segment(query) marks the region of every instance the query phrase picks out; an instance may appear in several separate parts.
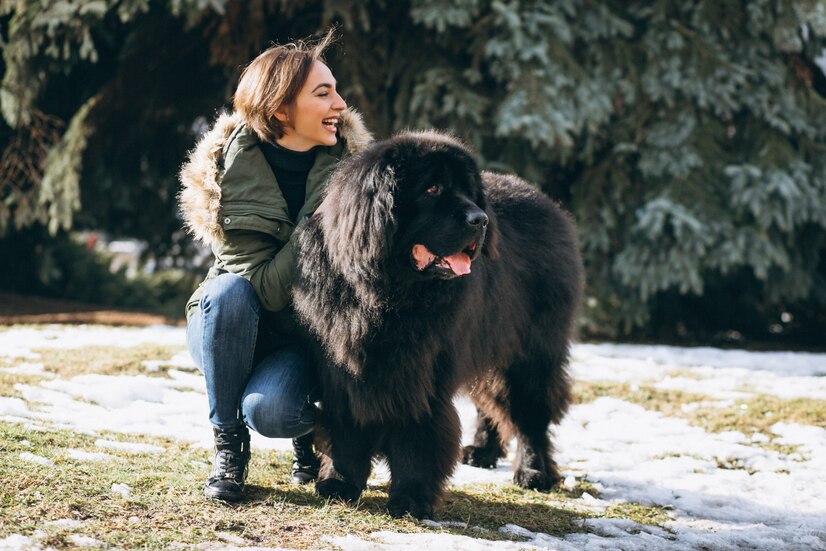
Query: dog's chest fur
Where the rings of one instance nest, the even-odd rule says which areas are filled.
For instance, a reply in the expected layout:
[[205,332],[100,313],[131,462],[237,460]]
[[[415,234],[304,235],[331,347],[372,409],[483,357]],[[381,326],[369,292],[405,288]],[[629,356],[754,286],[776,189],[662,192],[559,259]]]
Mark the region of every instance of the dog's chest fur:
[[430,415],[433,402],[448,399],[454,394],[460,382],[452,351],[443,348],[444,338],[438,336],[450,331],[454,326],[451,302],[460,298],[456,295],[445,301],[446,294],[439,292],[440,299],[426,300],[429,293],[419,294],[420,300],[415,307],[387,312],[374,332],[364,341],[357,355],[361,361],[356,374],[340,365],[330,373],[337,381],[336,389],[346,390],[349,408],[356,422],[365,425],[376,423],[398,422],[405,423]]

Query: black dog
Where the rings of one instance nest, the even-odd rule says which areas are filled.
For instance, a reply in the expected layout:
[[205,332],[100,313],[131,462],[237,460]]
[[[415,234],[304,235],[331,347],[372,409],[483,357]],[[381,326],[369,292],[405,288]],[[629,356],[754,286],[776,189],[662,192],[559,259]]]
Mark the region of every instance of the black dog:
[[316,487],[319,494],[355,501],[365,487],[374,455],[385,456],[391,472],[388,509],[396,517],[408,512],[418,518],[431,516],[460,455],[460,422],[452,400],[459,389],[466,389],[481,413],[476,446],[466,450],[465,461],[480,466],[492,466],[503,451],[499,436],[518,438],[514,482],[522,487],[548,490],[560,480],[548,434],[549,423],[558,423],[569,405],[570,380],[566,372],[571,330],[581,293],[582,270],[573,223],[546,197],[516,177],[480,172],[469,150],[454,138],[433,132],[406,133],[377,144],[340,165],[329,184],[327,196],[298,239],[294,303],[299,316],[318,340],[327,359],[320,366],[323,424],[330,445]]

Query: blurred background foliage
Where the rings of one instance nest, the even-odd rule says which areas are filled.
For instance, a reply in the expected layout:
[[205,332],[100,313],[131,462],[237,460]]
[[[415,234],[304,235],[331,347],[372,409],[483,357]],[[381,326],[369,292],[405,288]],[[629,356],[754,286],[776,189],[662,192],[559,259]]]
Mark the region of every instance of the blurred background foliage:
[[[457,133],[476,148],[485,169],[517,173],[533,182],[575,214],[588,277],[581,327],[583,337],[725,343],[781,341],[788,344],[822,345],[826,327],[826,78],[819,64],[826,36],[826,4],[821,0],[367,0],[89,0],[4,0],[0,5],[1,81],[0,162],[0,288],[130,306],[182,308],[183,296],[200,277],[204,257],[182,231],[175,207],[176,173],[186,153],[222,108],[228,107],[241,68],[265,47],[339,25],[340,43],[327,56],[348,103],[358,108],[379,138],[405,128],[439,127]],[[151,278],[119,278],[114,286],[88,267],[108,262],[69,232],[81,231],[144,242],[143,258],[156,268]]]

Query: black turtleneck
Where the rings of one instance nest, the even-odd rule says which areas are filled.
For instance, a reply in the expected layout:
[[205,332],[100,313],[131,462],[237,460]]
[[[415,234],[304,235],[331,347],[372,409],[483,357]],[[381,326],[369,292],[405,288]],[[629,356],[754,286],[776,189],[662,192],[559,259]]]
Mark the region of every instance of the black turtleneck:
[[314,163],[316,155],[315,147],[305,152],[294,151],[283,147],[277,144],[262,142],[260,146],[276,178],[278,184],[287,202],[290,219],[295,221],[304,202],[306,193],[306,182],[308,174]]

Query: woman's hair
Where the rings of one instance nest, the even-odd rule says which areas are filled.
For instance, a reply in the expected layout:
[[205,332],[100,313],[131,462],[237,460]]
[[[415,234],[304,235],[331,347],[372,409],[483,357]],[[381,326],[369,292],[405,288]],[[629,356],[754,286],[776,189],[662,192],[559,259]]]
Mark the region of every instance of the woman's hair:
[[335,27],[331,27],[321,39],[311,41],[301,40],[283,45],[274,45],[260,54],[243,70],[234,97],[234,108],[242,117],[244,121],[258,136],[263,141],[274,141],[284,135],[284,124],[276,118],[275,114],[280,108],[287,112],[288,120],[293,116],[292,110],[297,96],[304,85],[315,61],[324,62],[323,55],[325,50],[334,40]]

